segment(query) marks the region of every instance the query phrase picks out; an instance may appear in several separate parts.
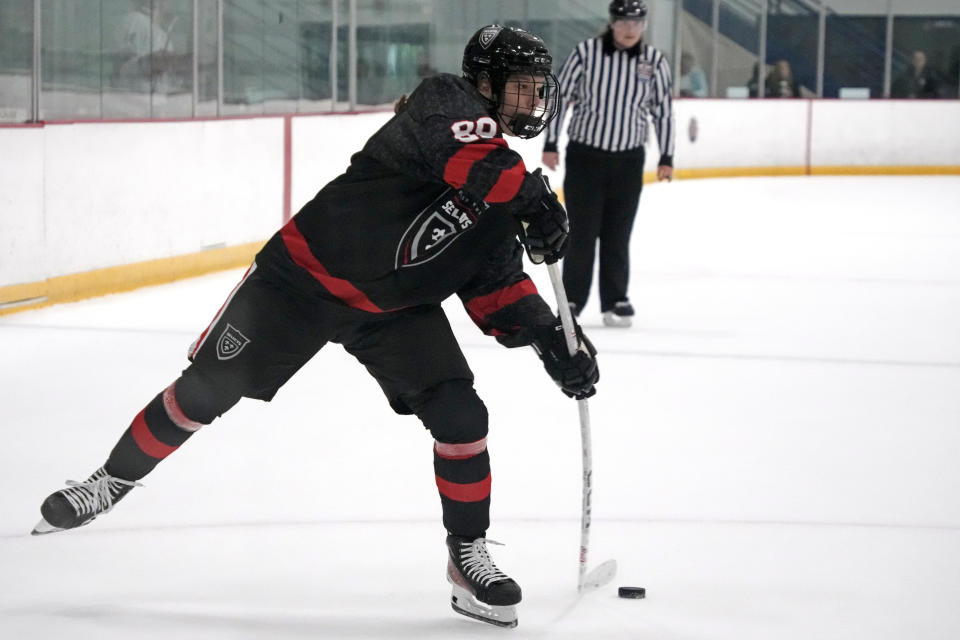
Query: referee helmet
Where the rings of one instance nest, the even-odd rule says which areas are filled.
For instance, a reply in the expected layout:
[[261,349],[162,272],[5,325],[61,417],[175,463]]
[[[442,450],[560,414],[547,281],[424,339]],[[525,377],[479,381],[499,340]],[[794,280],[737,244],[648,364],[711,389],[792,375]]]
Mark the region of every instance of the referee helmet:
[[609,7],[609,14],[612,19],[632,19],[637,20],[644,19],[647,14],[647,7],[646,2],[639,0],[611,0]]

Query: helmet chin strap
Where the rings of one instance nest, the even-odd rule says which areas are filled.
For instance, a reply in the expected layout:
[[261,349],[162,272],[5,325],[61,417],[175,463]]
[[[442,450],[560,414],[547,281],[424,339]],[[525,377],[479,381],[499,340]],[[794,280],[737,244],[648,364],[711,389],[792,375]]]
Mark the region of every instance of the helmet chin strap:
[[527,131],[528,127],[533,131],[539,132],[541,122],[541,118],[525,114],[516,114],[506,123],[513,134],[519,137],[525,137],[523,134]]

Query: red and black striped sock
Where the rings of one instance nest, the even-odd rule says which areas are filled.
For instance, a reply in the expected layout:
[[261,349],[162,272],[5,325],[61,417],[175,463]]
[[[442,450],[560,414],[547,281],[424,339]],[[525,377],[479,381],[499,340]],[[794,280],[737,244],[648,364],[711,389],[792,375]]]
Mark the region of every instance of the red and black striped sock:
[[174,393],[176,382],[158,395],[139,413],[114,447],[105,465],[108,473],[112,476],[128,480],[139,480],[149,473],[162,460],[172,453],[204,424],[186,417]]
[[489,516],[491,485],[490,462],[485,437],[475,442],[458,444],[434,442],[434,465],[436,482],[439,490],[443,514],[443,524],[449,533],[472,538],[483,536],[489,526]]

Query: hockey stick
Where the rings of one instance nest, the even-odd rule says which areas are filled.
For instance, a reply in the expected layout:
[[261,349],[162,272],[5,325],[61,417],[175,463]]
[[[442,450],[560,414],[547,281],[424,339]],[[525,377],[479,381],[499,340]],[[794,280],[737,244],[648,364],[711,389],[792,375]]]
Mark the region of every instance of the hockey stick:
[[[578,592],[582,593],[599,588],[610,582],[615,576],[617,569],[616,561],[612,559],[604,562],[587,573],[587,562],[591,516],[592,474],[592,455],[588,399],[579,399],[578,404],[581,429],[583,473],[582,495],[581,532],[578,584]],[[558,264],[554,263],[547,265],[558,306],[567,346],[571,356],[575,354],[578,348],[578,341],[571,311],[568,302]]]

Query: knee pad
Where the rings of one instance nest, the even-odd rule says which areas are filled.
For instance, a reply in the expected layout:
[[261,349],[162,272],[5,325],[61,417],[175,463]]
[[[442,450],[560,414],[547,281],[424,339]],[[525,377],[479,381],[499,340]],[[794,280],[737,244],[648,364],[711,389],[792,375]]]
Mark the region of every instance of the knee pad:
[[407,402],[436,440],[443,443],[469,443],[481,440],[487,435],[488,425],[488,411],[469,380],[452,380],[443,382],[413,397]]
[[225,389],[199,370],[195,365],[190,365],[170,388],[180,409],[187,419],[204,425],[208,424],[234,406],[241,397],[240,393]]

